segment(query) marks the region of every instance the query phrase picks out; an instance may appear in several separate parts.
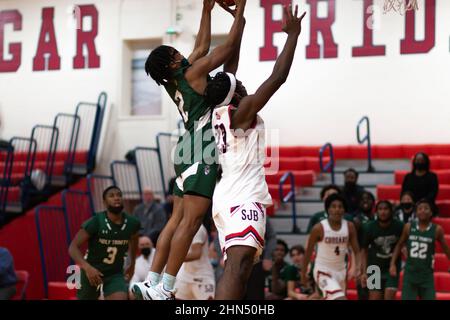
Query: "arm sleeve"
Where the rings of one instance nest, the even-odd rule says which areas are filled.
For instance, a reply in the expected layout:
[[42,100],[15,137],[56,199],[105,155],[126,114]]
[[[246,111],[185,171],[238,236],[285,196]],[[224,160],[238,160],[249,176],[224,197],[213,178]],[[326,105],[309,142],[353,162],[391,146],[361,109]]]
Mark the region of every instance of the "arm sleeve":
[[83,229],[91,236],[92,236],[98,233],[99,226],[98,224],[98,220],[96,216],[93,217],[86,221],[82,224],[82,229]]

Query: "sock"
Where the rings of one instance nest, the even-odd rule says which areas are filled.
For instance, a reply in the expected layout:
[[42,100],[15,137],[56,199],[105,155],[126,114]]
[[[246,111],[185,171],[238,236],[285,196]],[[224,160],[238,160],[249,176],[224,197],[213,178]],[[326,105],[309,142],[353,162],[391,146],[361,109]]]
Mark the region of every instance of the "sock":
[[155,272],[149,271],[147,278],[151,285],[155,285],[159,283],[161,279],[161,274]]
[[168,291],[173,291],[174,289],[174,288],[176,277],[173,276],[169,274],[165,273],[164,272],[162,279],[163,284],[163,288]]

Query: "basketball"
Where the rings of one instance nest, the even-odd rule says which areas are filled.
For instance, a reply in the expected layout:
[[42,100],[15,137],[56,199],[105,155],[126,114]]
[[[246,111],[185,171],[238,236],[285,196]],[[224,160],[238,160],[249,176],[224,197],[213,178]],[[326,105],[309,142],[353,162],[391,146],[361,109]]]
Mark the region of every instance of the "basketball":
[[223,3],[227,5],[228,6],[235,6],[236,4],[234,0],[216,0],[216,2],[221,3]]

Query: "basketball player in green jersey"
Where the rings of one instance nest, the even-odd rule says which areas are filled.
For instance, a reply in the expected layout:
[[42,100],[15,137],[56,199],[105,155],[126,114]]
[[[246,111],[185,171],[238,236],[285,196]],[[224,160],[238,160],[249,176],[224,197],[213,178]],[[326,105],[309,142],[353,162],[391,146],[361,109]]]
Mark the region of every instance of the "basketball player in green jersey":
[[[81,287],[77,292],[77,298],[81,300],[97,300],[100,295],[100,288],[102,285],[105,300],[128,300],[128,288],[126,281],[130,280],[134,273],[135,259],[137,250],[138,234],[140,223],[136,218],[123,212],[123,206],[122,193],[119,188],[112,186],[104,190],[103,195],[104,204],[107,210],[99,213],[84,223],[71,243],[69,249],[70,256],[81,269]],[[88,241],[88,250],[84,259],[80,247]],[[125,258],[127,251],[130,258],[130,266],[124,271]]]
[[[174,207],[171,217],[159,238],[153,263],[146,282],[135,284],[132,289],[137,299],[146,299],[159,300],[172,299],[176,275],[182,264],[188,251],[193,238],[200,226],[204,215],[210,206],[216,182],[217,164],[215,157],[216,146],[211,128],[211,106],[204,100],[204,93],[210,73],[229,59],[238,47],[245,23],[243,15],[247,0],[236,0],[236,12],[234,21],[229,34],[224,44],[219,46],[206,56],[186,59],[174,48],[166,46],[159,47],[152,51],[146,63],[146,71],[159,85],[163,85],[177,106],[184,122],[186,133],[179,139],[175,152],[175,165],[176,181],[174,189]],[[205,5],[210,4],[208,8],[212,8],[214,1],[204,0]],[[166,264],[166,269],[161,281],[161,273]],[[210,16],[208,35],[210,40]]]
[[398,269],[396,263],[400,255],[402,247],[406,244],[408,255],[406,262],[403,281],[402,296],[402,300],[416,300],[418,296],[421,300],[434,300],[436,296],[434,281],[434,275],[433,264],[435,249],[435,243],[436,239],[440,243],[445,254],[450,260],[450,250],[444,238],[444,232],[442,227],[431,222],[433,211],[432,213],[433,204],[424,199],[419,201],[416,205],[417,220],[406,224],[399,242],[396,247],[391,260],[390,270],[391,276],[397,276]]
[[[395,247],[399,240],[403,229],[403,223],[395,219],[392,204],[388,201],[381,201],[376,204],[376,220],[370,221],[362,225],[362,255],[362,270],[363,274],[361,278],[361,283],[362,287],[367,287],[367,271],[368,266],[377,266],[381,272],[381,286],[378,288],[368,288],[368,296],[369,300],[394,300],[398,285],[399,279],[398,275],[394,277],[390,275],[389,270],[391,260]],[[399,258],[395,265],[399,268],[401,262]]]

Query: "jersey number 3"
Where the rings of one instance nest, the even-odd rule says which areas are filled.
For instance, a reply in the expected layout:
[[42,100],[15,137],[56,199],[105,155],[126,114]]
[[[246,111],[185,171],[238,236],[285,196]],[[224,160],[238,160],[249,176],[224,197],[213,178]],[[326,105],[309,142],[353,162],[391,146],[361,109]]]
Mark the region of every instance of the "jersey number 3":
[[117,248],[115,247],[108,247],[107,249],[108,257],[103,259],[103,262],[107,264],[112,264],[114,263],[117,252]]

